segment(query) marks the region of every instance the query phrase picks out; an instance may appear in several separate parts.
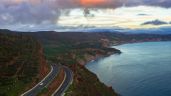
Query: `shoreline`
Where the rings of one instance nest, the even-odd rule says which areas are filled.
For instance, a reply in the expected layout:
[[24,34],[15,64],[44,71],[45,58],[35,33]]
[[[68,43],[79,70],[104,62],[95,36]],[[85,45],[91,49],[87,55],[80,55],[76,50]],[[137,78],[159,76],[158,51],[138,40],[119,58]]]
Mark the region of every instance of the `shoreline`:
[[85,66],[91,62],[94,62],[100,60],[100,59],[108,57],[112,55],[118,55],[122,54],[122,52],[120,53],[115,53],[104,55],[99,56],[101,57],[96,57],[93,59],[89,61],[88,61],[83,65],[85,69],[86,68],[90,73],[94,74],[99,81],[99,82],[103,84],[108,88],[114,92],[116,94],[118,95],[116,96],[120,96],[120,94],[116,92],[114,88],[113,89],[112,85],[109,86],[107,85],[99,79],[99,77],[93,72],[89,70],[89,69]]
[[[106,54],[102,55],[104,54],[96,54],[96,56],[94,56],[90,55],[94,58],[90,59],[88,58],[84,58],[86,59],[83,64],[80,64],[84,66],[88,64],[88,63],[94,61],[92,62],[99,60],[97,59],[108,57],[112,55],[116,55],[114,54],[119,55],[123,53],[119,50],[117,48],[116,50],[120,51],[118,52],[110,52]],[[111,48],[114,49],[116,48]],[[110,47],[109,46],[109,48],[110,48]],[[79,63],[79,62],[78,61],[78,63]]]
[[[96,75],[96,76],[101,83],[103,83],[108,87],[112,87],[112,90],[115,92],[114,88],[111,86],[106,85],[106,84],[99,79],[98,76],[87,68],[86,65],[92,63],[90,62],[94,62],[104,58],[108,57],[112,55],[118,55],[122,54],[122,52],[120,49],[121,53],[120,54],[116,53],[109,54],[107,55],[103,55],[99,57],[95,57],[95,58],[85,63],[84,66],[87,70]],[[150,41],[146,42],[147,41],[143,42],[136,42],[128,43],[124,43],[116,45],[113,46],[118,46],[127,44],[131,44],[142,43],[146,43],[155,42],[153,43],[162,42],[171,42],[171,41]],[[111,45],[109,48],[113,48]],[[119,50],[118,48],[117,50]],[[117,92],[116,91],[116,93],[117,93]],[[119,95],[119,94],[118,93],[118,95]]]
[[128,44],[132,44],[139,43],[143,43],[156,42],[171,42],[171,40],[161,40],[157,41],[153,40],[155,41],[143,41],[131,42],[124,42],[117,44],[110,44],[110,46],[109,48],[113,48],[111,46],[118,46]]

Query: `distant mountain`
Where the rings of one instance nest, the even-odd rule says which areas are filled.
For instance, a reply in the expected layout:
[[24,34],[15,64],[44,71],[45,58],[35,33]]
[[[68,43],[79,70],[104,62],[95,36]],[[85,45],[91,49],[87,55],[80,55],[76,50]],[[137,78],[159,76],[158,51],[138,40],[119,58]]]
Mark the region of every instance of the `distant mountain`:
[[157,28],[143,29],[136,29],[130,30],[132,29],[128,30],[130,29],[126,30],[122,30],[125,32],[133,34],[140,34],[144,33],[149,34],[171,34],[171,27],[160,27],[162,28]]
[[78,31],[81,32],[120,32],[117,30],[121,30],[118,28],[119,29],[113,28],[89,28],[87,29],[83,29]]
[[[135,34],[143,34],[141,33],[150,34],[171,34],[171,27],[164,27],[156,28],[140,29],[130,29],[115,27],[103,28],[99,28],[92,26],[82,26],[78,27],[66,27],[68,28],[64,27],[60,27],[58,30],[58,28],[54,31],[52,32],[98,32],[102,33],[105,32],[116,33],[120,33]],[[50,32],[48,31],[40,31],[43,32]],[[7,32],[10,30],[3,30]],[[21,30],[20,32],[22,32]]]
[[171,34],[171,27],[159,27],[161,28],[156,28],[142,29],[131,29],[117,28],[92,28],[88,29],[76,30],[79,32],[107,32],[116,33],[120,32],[121,33],[136,34],[143,34],[141,33],[150,34]]
[[[144,33],[149,34],[171,34],[171,27],[162,27],[160,28],[156,28],[142,29],[129,29],[115,28],[117,29],[113,28],[96,28],[84,29],[78,30],[75,32],[106,32],[116,33],[120,32],[121,33],[136,34],[140,34]],[[70,31],[73,32],[74,32],[76,31]],[[69,32],[71,32],[69,31],[67,31]]]

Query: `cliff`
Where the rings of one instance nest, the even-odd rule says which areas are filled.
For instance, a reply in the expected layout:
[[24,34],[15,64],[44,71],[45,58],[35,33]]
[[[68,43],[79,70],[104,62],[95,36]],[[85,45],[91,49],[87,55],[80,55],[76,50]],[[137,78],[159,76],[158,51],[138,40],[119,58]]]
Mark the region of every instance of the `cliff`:
[[[104,84],[100,82],[97,76],[85,68],[84,65],[88,63],[89,61],[94,60],[100,57],[108,56],[112,54],[120,54],[120,51],[115,49],[105,50],[107,49],[94,49],[90,48],[92,49],[85,49],[84,48],[84,52],[82,52],[83,50],[81,50],[81,54],[82,53],[85,53],[78,56],[82,58],[78,58],[73,52],[72,55],[73,59],[76,59],[75,64],[73,64],[70,68],[73,70],[74,74],[74,79],[73,83],[70,87],[68,91],[66,92],[65,96],[117,96],[117,95],[113,90],[112,88],[108,87]],[[90,53],[93,52],[93,54]],[[77,51],[78,53],[78,50]]]

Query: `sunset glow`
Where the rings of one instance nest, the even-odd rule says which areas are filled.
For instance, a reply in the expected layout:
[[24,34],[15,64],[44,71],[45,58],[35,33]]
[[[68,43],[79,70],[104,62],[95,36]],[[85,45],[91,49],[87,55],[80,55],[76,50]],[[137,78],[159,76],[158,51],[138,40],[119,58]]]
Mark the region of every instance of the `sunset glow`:
[[84,6],[89,6],[96,5],[100,5],[106,3],[107,0],[80,0],[81,4]]
[[[113,28],[117,27],[121,28],[138,29],[159,28],[164,27],[171,27],[171,0],[0,0],[0,28],[13,29],[18,30],[22,29],[37,30],[43,28],[47,30],[57,30],[61,28],[66,29],[66,28],[81,27],[86,28],[90,27],[99,28],[106,28],[108,27]],[[51,25],[49,28],[44,28],[48,26]]]

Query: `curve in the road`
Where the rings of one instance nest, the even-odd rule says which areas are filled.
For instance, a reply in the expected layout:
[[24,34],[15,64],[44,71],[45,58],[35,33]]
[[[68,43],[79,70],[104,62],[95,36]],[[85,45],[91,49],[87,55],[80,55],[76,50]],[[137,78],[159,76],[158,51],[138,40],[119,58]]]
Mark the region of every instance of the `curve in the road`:
[[22,96],[36,96],[40,91],[48,86],[54,79],[58,74],[60,69],[60,67],[55,64],[52,64],[51,67],[51,71],[49,73],[44,79],[31,89],[21,95]]
[[73,78],[73,74],[71,70],[68,68],[64,66],[63,68],[65,73],[65,76],[63,81],[59,87],[52,95],[53,96],[62,96],[72,82]]

